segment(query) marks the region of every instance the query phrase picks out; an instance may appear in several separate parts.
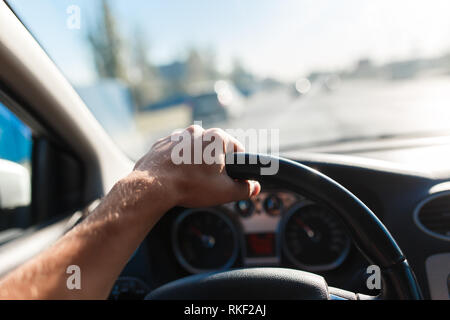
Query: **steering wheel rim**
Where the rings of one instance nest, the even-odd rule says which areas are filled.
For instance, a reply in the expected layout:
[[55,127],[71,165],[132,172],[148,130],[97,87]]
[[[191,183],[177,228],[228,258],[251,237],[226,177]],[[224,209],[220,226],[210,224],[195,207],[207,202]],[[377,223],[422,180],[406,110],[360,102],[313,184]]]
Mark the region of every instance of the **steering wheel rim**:
[[[244,153],[227,154],[226,163],[226,170],[230,178],[244,180],[244,179],[257,180],[264,184],[276,185],[284,189],[304,195],[310,199],[328,206],[339,216],[349,232],[354,244],[371,264],[379,266],[382,278],[382,286],[380,295],[373,298],[384,299],[422,299],[420,288],[414,275],[404,255],[394,239],[387,229],[371,210],[360,200],[348,190],[329,177],[305,165],[287,159],[265,155]],[[157,299],[162,296],[176,297],[175,293],[179,288],[189,289],[194,292],[207,282],[208,286],[203,289],[209,291],[216,285],[226,283],[225,279],[230,280],[242,279],[242,270],[233,272],[198,275],[179,280],[155,290],[149,295],[148,299]],[[318,289],[320,281],[307,273],[298,274],[300,287],[309,288],[309,285],[315,285]],[[266,277],[271,278],[273,271],[262,270],[268,268],[254,268],[259,270],[249,274],[247,271],[247,277],[255,280],[249,284],[258,283],[258,279]],[[278,172],[273,175],[261,175],[261,169],[267,168],[274,163],[278,163]],[[289,283],[291,275],[284,273],[283,269],[278,269],[281,278]],[[278,289],[279,283],[272,279],[267,285]],[[310,297],[314,299],[323,296],[320,294]],[[189,297],[195,299],[194,295]]]

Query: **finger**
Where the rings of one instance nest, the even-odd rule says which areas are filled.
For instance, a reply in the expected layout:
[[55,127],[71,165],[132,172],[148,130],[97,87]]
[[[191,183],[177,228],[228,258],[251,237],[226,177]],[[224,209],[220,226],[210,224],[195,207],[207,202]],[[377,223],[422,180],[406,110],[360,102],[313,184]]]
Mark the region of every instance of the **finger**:
[[230,135],[228,135],[230,143],[232,144],[231,148],[225,150],[226,153],[231,152],[245,152],[245,148],[241,142],[234,137]]
[[251,197],[258,195],[261,191],[261,186],[259,182],[254,180],[249,180],[251,181],[249,182],[254,184],[253,193],[252,191]]
[[249,180],[244,180],[236,181],[230,178],[227,183],[222,183],[224,190],[221,191],[226,198],[223,202],[229,202],[249,199],[251,197],[260,193],[261,187],[259,183],[255,181]]
[[188,127],[187,126],[186,131],[187,131],[192,135],[190,136],[197,137],[202,137],[203,134],[205,130],[200,126],[198,125],[192,125]]
[[184,130],[182,129],[177,129],[173,131],[172,134],[173,135],[181,135],[182,134]]
[[242,143],[234,137],[223,130],[219,128],[215,128],[211,129],[207,129],[206,133],[211,134],[222,139],[223,141],[223,145],[224,149],[222,150],[226,153],[238,152],[242,152],[246,151]]
[[242,143],[234,137],[227,133],[225,133],[224,140],[224,152],[226,153],[239,152],[243,152],[246,150],[245,149]]

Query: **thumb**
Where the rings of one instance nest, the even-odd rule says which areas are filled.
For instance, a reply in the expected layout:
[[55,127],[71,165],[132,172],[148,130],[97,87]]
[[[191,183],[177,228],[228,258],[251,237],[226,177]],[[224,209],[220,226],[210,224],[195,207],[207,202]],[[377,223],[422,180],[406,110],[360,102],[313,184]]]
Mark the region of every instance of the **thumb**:
[[260,193],[261,189],[259,182],[251,180],[234,180],[230,179],[230,184],[227,188],[226,194],[231,198],[227,202],[242,200],[245,200]]

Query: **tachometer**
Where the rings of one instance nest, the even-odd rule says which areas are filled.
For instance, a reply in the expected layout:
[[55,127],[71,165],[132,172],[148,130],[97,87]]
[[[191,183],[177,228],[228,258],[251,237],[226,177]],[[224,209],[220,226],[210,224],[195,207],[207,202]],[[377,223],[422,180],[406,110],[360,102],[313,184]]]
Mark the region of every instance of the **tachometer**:
[[222,270],[230,268],[235,262],[238,256],[239,248],[238,233],[233,223],[229,217],[221,212],[210,209],[192,209],[184,212],[176,219],[172,233],[173,246],[175,254],[180,264],[189,272],[194,273]]
[[348,254],[350,246],[350,240],[342,224],[335,214],[325,207],[309,202],[296,204],[285,216],[281,226],[281,233],[283,250],[288,259],[297,267],[310,271],[321,271],[330,270],[338,267],[345,259]]

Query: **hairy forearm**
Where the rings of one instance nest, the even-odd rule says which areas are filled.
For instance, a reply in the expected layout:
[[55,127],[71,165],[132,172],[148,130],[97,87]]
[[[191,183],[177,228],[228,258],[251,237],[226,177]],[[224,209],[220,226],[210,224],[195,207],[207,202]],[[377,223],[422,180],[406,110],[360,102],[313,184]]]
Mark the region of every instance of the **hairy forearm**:
[[[24,265],[13,271],[0,282],[0,298],[7,299],[103,299],[107,297],[115,281],[131,255],[162,215],[174,205],[164,189],[164,185],[158,179],[147,177],[142,178],[133,174],[118,183],[92,214],[84,221],[65,235],[54,245]],[[67,268],[72,265],[79,266],[81,273],[81,288],[70,290],[67,286],[67,280],[70,275],[66,273]],[[146,196],[142,197],[140,193],[146,192]],[[139,200],[145,198],[145,203]]]
[[[24,265],[12,272],[0,281],[0,298],[7,299],[102,299],[106,298],[119,274],[134,251],[163,214],[176,205],[189,208],[206,207],[246,199],[259,193],[262,187],[255,181],[235,181],[226,174],[225,165],[225,153],[230,152],[240,152],[245,151],[240,143],[222,130],[218,129],[205,130],[198,126],[190,126],[180,134],[176,133],[156,142],[148,153],[136,163],[134,170],[129,176],[119,182],[89,217],[59,240],[56,244]],[[216,157],[219,161],[212,164],[192,164],[192,158],[187,163],[177,164],[173,160],[174,152],[180,136],[186,138],[191,150],[186,153],[193,155],[195,151],[193,146],[202,146],[201,155],[212,135],[216,146],[220,146],[223,150],[214,150]],[[80,271],[81,289],[76,289],[78,281],[72,290],[67,285],[69,280],[74,275],[66,274],[69,266]]]

